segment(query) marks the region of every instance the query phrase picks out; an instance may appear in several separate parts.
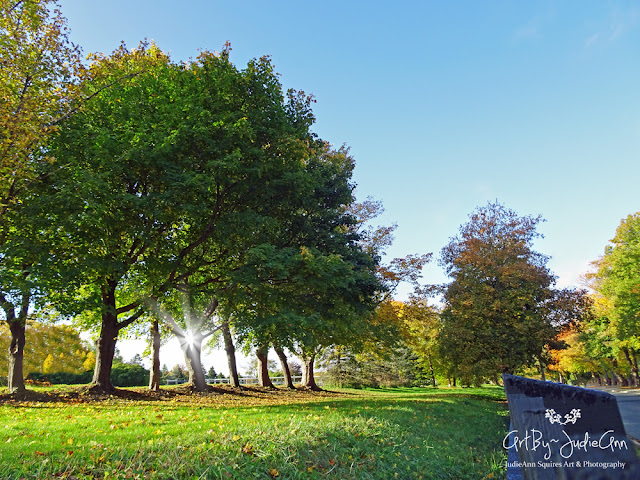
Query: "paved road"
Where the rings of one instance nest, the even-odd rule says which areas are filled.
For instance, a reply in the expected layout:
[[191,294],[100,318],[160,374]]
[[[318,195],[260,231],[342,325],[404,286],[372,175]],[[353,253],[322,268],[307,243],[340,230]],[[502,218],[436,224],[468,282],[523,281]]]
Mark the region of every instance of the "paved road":
[[626,432],[631,437],[640,442],[640,389],[636,388],[630,388],[610,387],[597,387],[596,389],[601,390],[614,395],[616,398]]

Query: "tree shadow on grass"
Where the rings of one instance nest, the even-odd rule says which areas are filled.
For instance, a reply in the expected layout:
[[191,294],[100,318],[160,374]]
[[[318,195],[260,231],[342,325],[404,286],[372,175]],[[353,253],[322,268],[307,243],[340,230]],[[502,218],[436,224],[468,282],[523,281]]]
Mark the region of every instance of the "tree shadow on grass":
[[116,401],[137,402],[171,402],[180,401],[186,404],[193,402],[201,405],[209,403],[216,406],[224,406],[227,400],[232,400],[230,407],[238,407],[234,400],[244,400],[254,406],[259,406],[261,401],[268,403],[274,402],[293,403],[300,401],[316,400],[320,398],[347,397],[355,394],[347,392],[340,392],[325,390],[317,392],[299,388],[293,389],[252,386],[233,387],[229,386],[208,386],[207,392],[197,392],[190,384],[184,384],[176,387],[162,388],[158,391],[153,391],[143,387],[117,388],[112,392],[107,394],[92,391],[89,385],[75,386],[59,388],[54,387],[11,393],[0,394],[0,404],[49,403],[100,403]]

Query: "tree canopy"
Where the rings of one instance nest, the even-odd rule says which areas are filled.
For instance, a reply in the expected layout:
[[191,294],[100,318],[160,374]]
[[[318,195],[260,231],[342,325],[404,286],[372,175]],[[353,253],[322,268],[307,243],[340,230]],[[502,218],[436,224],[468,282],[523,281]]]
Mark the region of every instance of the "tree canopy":
[[554,320],[560,307],[553,289],[555,278],[547,267],[548,257],[533,250],[533,241],[541,235],[536,231],[541,217],[519,216],[512,210],[496,202],[475,210],[467,223],[461,226],[459,235],[451,239],[448,245],[443,248],[440,261],[452,281],[445,288],[445,307],[442,313],[442,327],[440,335],[441,352],[455,375],[469,382],[478,381],[484,377],[496,378],[499,373],[510,372],[539,358],[543,349],[556,335]]
[[48,137],[56,128],[57,123],[73,110],[80,95],[78,83],[83,73],[83,68],[80,49],[69,40],[65,19],[52,0],[0,0],[0,49],[1,53],[0,90],[0,226],[4,214],[26,182],[34,177],[36,164],[41,161],[53,161],[53,157],[43,154],[40,150],[46,143]]
[[595,293],[595,316],[585,327],[582,338],[586,343],[586,348],[593,358],[601,362],[601,369],[617,370],[617,359],[621,354],[633,373],[636,383],[640,385],[640,375],[638,369],[637,357],[640,350],[640,211],[622,219],[610,244],[606,246],[603,257],[593,263],[595,271],[587,275],[590,285]]
[[[35,227],[51,246],[47,254],[54,259],[56,302],[62,311],[86,319],[85,326],[99,330],[94,383],[99,389],[111,390],[109,371],[118,334],[149,311],[173,313],[163,317],[176,335],[201,339],[205,333],[188,323],[194,310],[215,321],[214,311],[224,306],[237,312],[252,312],[251,328],[260,331],[259,317],[274,325],[275,309],[295,304],[297,318],[326,318],[345,325],[347,317],[364,308],[378,286],[373,275],[374,261],[357,243],[346,207],[353,201],[351,180],[353,161],[344,151],[334,149],[311,133],[311,97],[292,91],[285,95],[268,57],[251,61],[242,71],[230,63],[228,46],[219,54],[204,52],[194,61],[177,64],[154,45],[143,44],[131,52],[123,46],[110,56],[95,56],[83,88],[90,101],[63,122],[48,147],[52,154],[65,160],[64,168],[43,167],[40,187],[21,208],[36,220]],[[291,294],[302,300],[291,303]]]
[[623,219],[618,227],[610,245],[606,247],[604,255],[601,259],[595,262],[596,272],[590,276],[592,286],[598,294],[607,299],[609,304],[609,318],[616,336],[619,340],[636,349],[640,348],[640,212],[629,215]]
[[30,191],[41,166],[56,161],[45,146],[57,128],[57,124],[77,108],[81,95],[79,84],[84,72],[79,48],[69,41],[65,19],[51,0],[0,0],[0,307],[11,333],[8,382],[10,391],[23,390],[23,356],[26,320],[37,289],[36,264],[33,246],[44,247],[32,230],[25,227],[24,218],[15,211]]

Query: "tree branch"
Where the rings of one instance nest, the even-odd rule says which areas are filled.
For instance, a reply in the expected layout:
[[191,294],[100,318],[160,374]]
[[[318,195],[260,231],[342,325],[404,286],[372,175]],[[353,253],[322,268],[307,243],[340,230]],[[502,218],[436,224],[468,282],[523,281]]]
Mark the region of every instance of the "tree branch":
[[134,309],[139,306],[140,306],[140,301],[136,301],[124,306],[120,307],[116,309],[116,314],[119,315],[125,313]]
[[179,337],[185,337],[186,335],[184,331],[175,321],[170,314],[163,309],[158,303],[157,298],[151,297],[146,300],[146,303],[153,313],[158,316],[163,323],[171,329],[172,333]]
[[202,340],[203,340],[209,337],[218,331],[222,329],[223,325],[224,324],[220,324],[212,330],[202,335]]
[[[125,75],[108,84],[101,87],[93,93],[86,97],[81,100],[80,104],[84,104],[99,94],[103,91],[125,80],[133,78],[146,72],[142,71]],[[70,110],[60,117],[52,121],[50,125],[56,125],[68,118],[72,115],[76,113],[80,108],[79,106],[70,109]]]
[[215,311],[218,306],[219,302],[215,297],[209,304],[203,313],[204,318],[207,319],[211,317]]
[[25,322],[28,314],[29,305],[31,297],[31,294],[28,292],[24,292],[23,290],[22,294],[22,298],[21,307],[19,315],[18,320],[22,322]]
[[0,305],[4,311],[6,318],[6,322],[9,324],[15,321],[15,310],[14,306],[11,302],[7,300],[4,294],[0,293]]
[[145,308],[141,307],[138,311],[127,319],[120,322],[118,322],[117,327],[118,331],[128,326],[136,320],[145,312]]
[[10,14],[19,6],[20,6],[20,4],[24,3],[24,0],[20,0],[14,4],[9,10],[7,13]]

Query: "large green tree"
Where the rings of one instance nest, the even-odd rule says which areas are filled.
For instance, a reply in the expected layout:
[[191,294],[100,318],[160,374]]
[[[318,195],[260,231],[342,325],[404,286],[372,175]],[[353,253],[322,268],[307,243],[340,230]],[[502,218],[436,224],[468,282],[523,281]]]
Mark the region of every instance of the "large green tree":
[[[295,250],[284,239],[300,232],[296,219],[319,216],[319,212],[334,208],[327,199],[313,199],[314,189],[328,188],[315,173],[319,152],[324,152],[326,144],[314,138],[308,130],[313,118],[310,109],[310,99],[301,93],[290,92],[285,96],[269,59],[263,58],[249,63],[247,68],[237,73],[238,90],[236,94],[238,111],[243,117],[247,142],[237,145],[238,166],[233,167],[242,183],[234,186],[223,199],[225,208],[217,218],[211,233],[187,255],[177,269],[174,278],[180,278],[179,288],[183,297],[189,299],[187,303],[173,301],[174,308],[161,308],[172,303],[171,295],[151,299],[155,309],[180,340],[196,389],[204,389],[204,378],[199,379],[201,369],[189,367],[199,364],[202,342],[219,328],[223,330],[229,352],[233,355],[230,343],[230,318],[237,318],[241,304],[262,302],[271,286],[283,280],[285,264]],[[263,271],[260,252],[272,252],[269,268]],[[335,229],[335,225],[322,225],[329,233],[315,232],[323,238]],[[251,299],[246,298],[249,285],[254,285]],[[214,74],[212,70],[198,73],[203,76]],[[229,177],[216,179],[221,182],[230,181]],[[251,322],[248,328],[255,329],[256,325]],[[268,275],[258,273],[270,270]],[[194,316],[190,311],[200,312]]]
[[351,177],[354,164],[346,149],[334,150],[324,142],[315,141],[310,149],[311,155],[306,163],[306,170],[309,176],[307,190],[301,198],[297,210],[288,216],[273,243],[252,250],[246,267],[238,272],[244,286],[234,301],[235,317],[234,325],[242,340],[249,338],[255,345],[262,361],[262,371],[267,372],[265,351],[266,345],[273,345],[280,353],[285,348],[298,353],[305,363],[305,378],[302,384],[313,389],[318,388],[313,378],[313,362],[318,351],[327,345],[352,343],[366,336],[377,292],[382,288],[376,274],[377,259],[362,247],[359,234],[353,230],[356,220],[349,208],[354,201]]
[[0,0],[0,308],[10,330],[8,386],[10,391],[24,390],[23,371],[26,320],[36,292],[36,286],[33,249],[24,246],[34,240],[15,211],[38,176],[37,170],[42,164],[53,163],[56,159],[43,148],[48,138],[55,132],[58,123],[74,110],[82,96],[79,83],[84,71],[79,48],[69,41],[65,19],[51,0]]
[[[305,382],[309,381],[307,373],[313,365],[313,359],[322,349],[327,348],[334,351],[338,365],[342,362],[341,358],[346,357],[355,361],[358,353],[365,350],[383,352],[406,348],[397,341],[401,332],[398,323],[387,315],[379,314],[391,303],[391,297],[401,283],[408,283],[413,286],[415,295],[421,292],[420,280],[422,267],[430,260],[432,254],[411,255],[401,258],[395,258],[386,264],[380,261],[393,241],[393,235],[396,225],[386,226],[374,226],[370,222],[384,211],[381,202],[369,198],[361,202],[353,202],[347,205],[347,211],[351,216],[351,224],[343,226],[343,230],[351,236],[354,246],[360,257],[369,259],[369,283],[365,303],[360,299],[360,305],[368,307],[360,310],[351,310],[351,318],[337,326],[327,329],[320,322],[318,330],[304,329],[305,335],[298,345],[298,352],[305,361]],[[325,353],[324,357],[333,358],[331,353]]]
[[[196,377],[202,376],[199,366],[200,343],[206,335],[200,323],[188,323],[194,310],[212,319],[217,308],[245,280],[235,274],[247,261],[248,251],[275,243],[281,231],[290,226],[282,223],[297,207],[314,178],[309,172],[309,100],[292,92],[286,100],[268,57],[250,62],[244,70],[239,70],[229,61],[229,47],[219,54],[203,53],[194,62],[174,64],[154,46],[130,52],[123,48],[108,57],[97,58],[93,68],[111,75],[87,85],[93,100],[65,123],[51,149],[68,161],[68,168],[53,172],[49,184],[32,203],[55,228],[53,243],[64,246],[64,274],[68,292],[73,291],[78,302],[69,301],[68,294],[61,303],[72,312],[94,311],[92,322],[99,327],[94,387],[110,391],[109,372],[118,333],[142,316],[152,304],[184,346]],[[102,85],[131,71],[140,73],[105,90]],[[181,289],[188,300],[186,305],[176,301],[176,289]],[[205,388],[203,380],[195,387]]]
[[[110,373],[118,333],[145,313],[144,299],[152,293],[150,286],[167,289],[177,282],[176,273],[187,254],[208,236],[208,223],[220,213],[221,190],[213,182],[227,166],[223,160],[233,154],[232,137],[243,137],[242,118],[222,101],[217,106],[221,112],[217,126],[212,112],[202,105],[211,99],[193,87],[200,82],[197,73],[172,63],[157,47],[142,45],[132,52],[122,47],[110,56],[95,58],[85,92],[91,99],[80,111],[66,120],[49,148],[52,153],[65,160],[65,168],[55,168],[44,173],[46,181],[29,203],[32,216],[38,216],[44,236],[49,235],[54,255],[52,265],[59,273],[58,306],[67,313],[94,312],[84,317],[97,326],[98,336],[93,384],[99,390],[111,391]],[[226,76],[234,77],[236,71],[229,65]]]
[[636,381],[640,385],[640,377],[638,372],[637,357],[640,350],[640,211],[623,218],[610,244],[605,249],[604,257],[593,263],[597,270],[589,276],[591,286],[600,298],[599,306],[600,325],[606,325],[606,335],[611,339],[608,343],[613,352],[621,352],[633,373]]
[[501,372],[512,372],[523,365],[533,363],[548,342],[554,338],[555,296],[553,289],[555,278],[546,266],[549,258],[533,250],[533,241],[541,235],[536,231],[541,217],[521,216],[497,202],[475,210],[467,223],[461,226],[460,231],[442,250],[440,261],[451,280],[444,293],[445,307],[441,315],[442,324],[439,341],[442,355],[457,376],[468,382],[478,382],[484,377],[495,379]]

